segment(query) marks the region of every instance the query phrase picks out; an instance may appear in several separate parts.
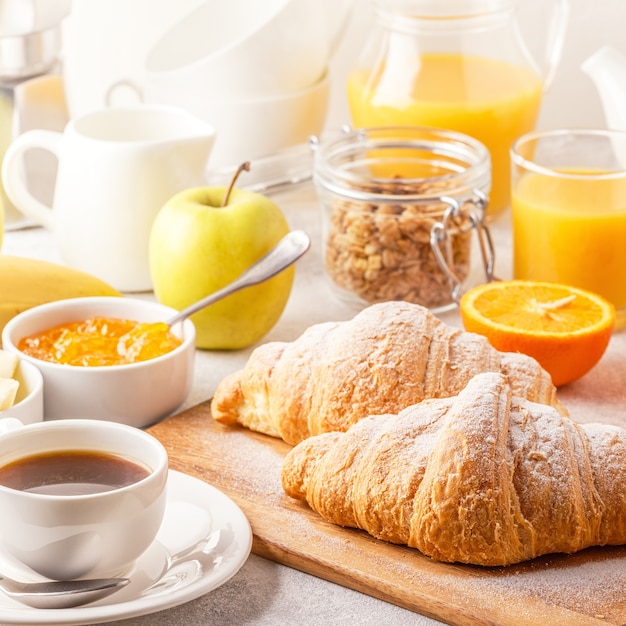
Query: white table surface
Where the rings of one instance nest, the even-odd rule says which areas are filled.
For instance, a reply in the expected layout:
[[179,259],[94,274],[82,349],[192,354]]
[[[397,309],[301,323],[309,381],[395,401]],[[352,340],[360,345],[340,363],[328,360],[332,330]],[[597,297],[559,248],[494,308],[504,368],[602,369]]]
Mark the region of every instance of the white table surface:
[[[218,625],[338,625],[399,625],[432,626],[440,622],[251,554],[245,566],[226,584],[200,598],[175,608],[118,622],[127,626]],[[319,210],[315,193],[310,183],[274,195],[274,199],[283,209],[292,227],[305,229],[312,237],[312,248],[298,263],[294,288],[288,305],[278,324],[263,340],[294,340],[311,324],[332,319],[348,319],[356,312],[335,298],[323,275],[320,252]],[[574,418],[583,421],[601,421],[626,425],[623,409],[626,401],[626,333],[615,334],[603,359],[589,375],[560,391],[560,396]],[[252,348],[235,352],[197,351],[194,386],[182,410],[209,399],[222,376],[244,365]],[[39,228],[5,232],[2,252],[59,261],[51,234]],[[508,219],[505,214],[490,225],[497,250],[496,273],[504,279],[510,276],[510,240]],[[440,316],[451,325],[460,325],[458,313],[454,310]],[[128,294],[133,297],[152,298],[152,294]]]

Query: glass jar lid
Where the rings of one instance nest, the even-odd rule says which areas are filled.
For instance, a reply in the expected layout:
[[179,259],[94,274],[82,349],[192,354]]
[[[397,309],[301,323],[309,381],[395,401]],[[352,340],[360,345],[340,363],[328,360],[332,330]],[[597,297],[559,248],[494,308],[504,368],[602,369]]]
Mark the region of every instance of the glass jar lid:
[[464,134],[433,128],[408,126],[404,127],[387,127],[347,130],[337,139],[319,143],[315,148],[314,176],[317,183],[327,188],[336,194],[357,200],[370,201],[373,196],[382,202],[392,202],[401,196],[403,202],[423,203],[443,195],[455,198],[475,195],[476,190],[486,193],[490,186],[490,157],[487,148],[480,142]]

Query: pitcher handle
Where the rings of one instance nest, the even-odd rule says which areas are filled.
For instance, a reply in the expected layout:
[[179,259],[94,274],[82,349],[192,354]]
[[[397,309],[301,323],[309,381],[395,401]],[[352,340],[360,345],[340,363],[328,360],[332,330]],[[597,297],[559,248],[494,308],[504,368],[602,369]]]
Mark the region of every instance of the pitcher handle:
[[34,129],[17,136],[7,148],[2,165],[2,181],[6,194],[15,207],[26,216],[31,218],[49,230],[53,229],[53,212],[51,207],[38,200],[28,189],[24,175],[23,158],[26,152],[31,149],[44,149],[55,155],[58,159],[61,140],[64,134],[56,131],[38,129]]
[[115,106],[116,97],[119,99],[119,93],[125,91],[133,94],[134,99],[133,104],[138,104],[144,102],[144,97],[142,89],[131,79],[120,79],[109,86],[105,94],[105,103],[106,107],[110,107]]
[[552,83],[562,57],[567,29],[568,27],[570,11],[570,4],[569,0],[557,0],[551,17],[551,21],[548,33],[547,48],[548,52],[547,59],[547,70],[544,78],[543,89],[544,94],[548,90]]

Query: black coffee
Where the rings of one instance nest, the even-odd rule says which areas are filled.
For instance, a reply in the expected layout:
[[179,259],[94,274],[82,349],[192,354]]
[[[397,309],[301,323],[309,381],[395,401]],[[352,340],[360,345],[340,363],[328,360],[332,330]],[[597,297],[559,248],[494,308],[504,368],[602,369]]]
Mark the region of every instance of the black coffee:
[[130,460],[110,454],[88,451],[79,451],[69,450],[45,453],[24,457],[0,468],[0,484],[17,490],[42,494],[63,496],[72,495],[82,495],[110,491],[139,481],[150,473],[146,468]]

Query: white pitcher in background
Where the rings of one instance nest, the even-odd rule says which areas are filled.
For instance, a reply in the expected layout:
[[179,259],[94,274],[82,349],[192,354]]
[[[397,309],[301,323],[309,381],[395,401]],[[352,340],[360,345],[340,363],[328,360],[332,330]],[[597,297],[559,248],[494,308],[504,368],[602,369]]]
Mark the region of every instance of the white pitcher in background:
[[[149,236],[154,217],[167,200],[183,189],[203,184],[206,167],[215,136],[212,126],[181,109],[154,105],[139,105],[132,107],[101,110],[70,121],[63,133],[47,130],[31,130],[16,138],[7,150],[2,167],[2,180],[8,196],[20,211],[52,232],[61,258],[68,265],[95,275],[122,291],[149,291],[152,287],[148,258]],[[35,198],[27,188],[23,175],[24,154],[33,149],[45,149],[59,158],[52,207]]]
[[597,50],[581,64],[582,71],[589,77],[596,88],[600,97],[607,128],[626,131],[626,54],[611,46],[606,45]]

